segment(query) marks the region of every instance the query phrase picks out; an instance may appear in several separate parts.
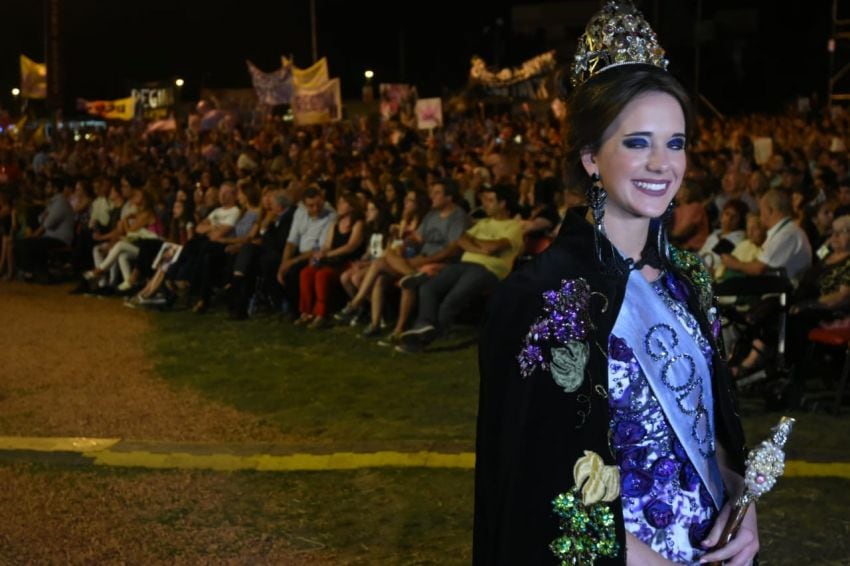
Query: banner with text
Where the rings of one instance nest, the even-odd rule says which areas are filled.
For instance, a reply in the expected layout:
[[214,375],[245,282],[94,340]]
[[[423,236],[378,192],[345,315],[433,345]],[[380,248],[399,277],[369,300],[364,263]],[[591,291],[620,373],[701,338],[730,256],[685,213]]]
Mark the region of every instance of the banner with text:
[[141,85],[137,88],[132,88],[131,93],[136,102],[140,104],[143,117],[149,120],[154,120],[166,118],[170,114],[175,102],[174,90],[171,84],[166,82],[155,82]]
[[292,107],[295,123],[299,125],[321,124],[340,120],[342,116],[342,110],[340,80],[336,78],[328,81],[323,85],[317,88],[297,88],[292,99]]
[[21,54],[20,57],[20,65],[21,79],[20,94],[22,98],[37,99],[45,99],[47,95],[47,69],[46,64],[38,63]]
[[109,119],[129,121],[133,119],[135,115],[136,100],[132,95],[131,97],[108,101],[90,101],[79,98],[77,104],[78,108],[88,113],[105,119]]

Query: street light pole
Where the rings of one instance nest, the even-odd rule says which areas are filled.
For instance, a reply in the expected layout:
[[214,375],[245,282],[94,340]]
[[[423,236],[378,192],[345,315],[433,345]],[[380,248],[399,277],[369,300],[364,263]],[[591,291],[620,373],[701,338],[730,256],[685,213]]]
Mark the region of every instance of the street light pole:
[[699,88],[700,70],[701,30],[702,6],[702,0],[697,0],[696,5],[696,21],[694,34],[695,42],[694,60],[693,69],[694,74],[693,87],[693,99],[694,113],[698,116],[700,97]]
[[833,0],[830,26],[830,36],[828,40],[828,77],[826,95],[826,106],[828,111],[831,111],[832,103],[833,79],[835,55],[836,43],[836,24],[838,5],[837,0]]
[[318,60],[317,37],[317,32],[316,11],[315,0],[310,0],[310,9],[311,31],[312,55],[313,63],[316,63]]

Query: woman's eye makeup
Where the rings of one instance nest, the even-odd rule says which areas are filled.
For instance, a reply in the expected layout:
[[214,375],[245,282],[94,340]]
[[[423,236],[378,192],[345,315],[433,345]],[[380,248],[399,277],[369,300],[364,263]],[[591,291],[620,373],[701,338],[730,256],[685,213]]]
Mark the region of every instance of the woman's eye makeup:
[[685,137],[673,137],[668,143],[668,148],[675,150],[681,150],[685,148]]
[[627,137],[623,140],[623,144],[625,148],[632,149],[640,149],[644,148],[649,147],[650,143],[648,139],[643,137],[636,137]]
[[[629,149],[643,149],[651,146],[651,141],[648,137],[636,136],[623,138],[623,146]],[[672,150],[683,150],[685,147],[685,137],[677,136],[670,139],[667,143],[667,147]]]

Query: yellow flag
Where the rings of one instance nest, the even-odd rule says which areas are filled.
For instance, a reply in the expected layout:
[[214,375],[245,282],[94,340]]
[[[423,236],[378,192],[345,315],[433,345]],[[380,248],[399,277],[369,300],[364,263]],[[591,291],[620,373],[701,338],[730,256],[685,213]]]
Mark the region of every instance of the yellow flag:
[[305,69],[300,69],[292,64],[293,83],[296,89],[302,88],[309,89],[315,89],[321,87],[329,80],[327,59],[323,57],[313,65]]
[[133,119],[135,115],[135,98],[131,96],[130,97],[108,101],[84,101],[85,107],[85,111],[90,114],[96,115],[106,119],[111,119],[129,121]]
[[47,92],[47,69],[46,64],[37,63],[21,53],[20,57],[21,81],[21,95],[24,98],[37,99],[45,99]]

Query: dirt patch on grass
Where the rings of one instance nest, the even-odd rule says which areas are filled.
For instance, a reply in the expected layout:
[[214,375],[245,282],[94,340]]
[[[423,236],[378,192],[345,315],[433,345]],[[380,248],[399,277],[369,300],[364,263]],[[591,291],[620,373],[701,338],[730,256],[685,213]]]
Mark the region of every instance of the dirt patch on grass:
[[6,518],[0,531],[1,564],[260,564],[317,565],[341,563],[318,542],[293,532],[292,528],[264,519],[279,509],[252,500],[252,509],[230,507],[234,502],[231,475],[177,471],[146,473],[37,469],[27,465],[0,466],[0,482],[6,487],[0,494],[0,506]]
[[125,308],[120,300],[68,295],[68,286],[39,286],[0,282],[0,436],[78,436],[191,441],[289,441],[280,430],[265,423],[259,418],[202,397],[195,391],[173,387],[156,375],[145,351],[146,333],[150,331],[152,314]]

